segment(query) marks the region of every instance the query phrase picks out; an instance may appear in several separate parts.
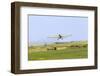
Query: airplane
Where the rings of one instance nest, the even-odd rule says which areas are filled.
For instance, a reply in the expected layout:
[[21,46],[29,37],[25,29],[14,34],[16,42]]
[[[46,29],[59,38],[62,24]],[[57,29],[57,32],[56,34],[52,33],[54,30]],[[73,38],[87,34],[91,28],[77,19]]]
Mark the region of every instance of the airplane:
[[61,40],[59,39],[63,40],[63,38],[66,38],[72,36],[71,34],[67,35],[64,35],[59,34],[51,36],[47,37],[49,38],[57,38],[57,40]]

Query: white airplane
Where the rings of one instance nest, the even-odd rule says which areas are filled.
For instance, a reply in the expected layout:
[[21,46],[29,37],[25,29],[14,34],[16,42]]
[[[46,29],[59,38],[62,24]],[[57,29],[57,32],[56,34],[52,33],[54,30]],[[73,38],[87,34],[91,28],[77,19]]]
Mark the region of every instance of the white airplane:
[[62,41],[64,37],[65,38],[72,36],[71,34],[67,35],[64,35],[58,34],[56,35],[50,36],[47,38],[57,38],[57,40],[62,39]]

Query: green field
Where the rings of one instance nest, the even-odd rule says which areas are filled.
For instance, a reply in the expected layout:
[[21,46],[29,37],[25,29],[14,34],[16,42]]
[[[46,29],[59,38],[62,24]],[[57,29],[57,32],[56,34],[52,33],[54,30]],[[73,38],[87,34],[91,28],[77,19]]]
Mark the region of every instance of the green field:
[[88,44],[87,46],[87,41],[75,41],[71,42],[67,42],[61,43],[56,43],[45,45],[37,46],[33,46],[29,47],[28,54],[28,60],[48,60],[63,59],[72,59],[87,58],[88,56],[88,52],[87,48]]

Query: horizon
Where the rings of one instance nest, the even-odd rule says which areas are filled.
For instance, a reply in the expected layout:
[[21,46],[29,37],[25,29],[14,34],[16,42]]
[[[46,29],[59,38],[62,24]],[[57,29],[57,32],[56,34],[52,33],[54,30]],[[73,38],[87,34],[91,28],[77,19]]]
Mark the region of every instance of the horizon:
[[29,43],[28,46],[34,46],[41,45],[50,44],[59,43],[63,43],[76,42],[81,42],[79,41],[84,42],[88,42],[88,40],[81,40],[77,41],[70,41],[64,42],[66,41],[60,42],[46,42],[48,43],[44,42],[37,42]]

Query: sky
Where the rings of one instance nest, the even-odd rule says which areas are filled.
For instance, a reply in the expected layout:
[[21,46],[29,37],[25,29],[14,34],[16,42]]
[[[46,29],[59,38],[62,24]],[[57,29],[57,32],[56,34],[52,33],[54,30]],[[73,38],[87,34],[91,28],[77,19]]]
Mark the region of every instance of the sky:
[[[28,39],[29,43],[42,42],[59,42],[57,41],[62,42],[72,41],[87,40],[88,38],[88,17],[82,17],[76,16],[78,17],[72,16],[51,16],[35,15],[29,15],[28,20],[29,18],[28,22],[29,20],[28,25],[28,37],[29,35]],[[62,40],[58,40],[54,38],[49,38],[47,37],[54,35],[58,35],[56,34],[61,34],[65,35],[72,34],[72,36],[67,38],[65,38]]]

